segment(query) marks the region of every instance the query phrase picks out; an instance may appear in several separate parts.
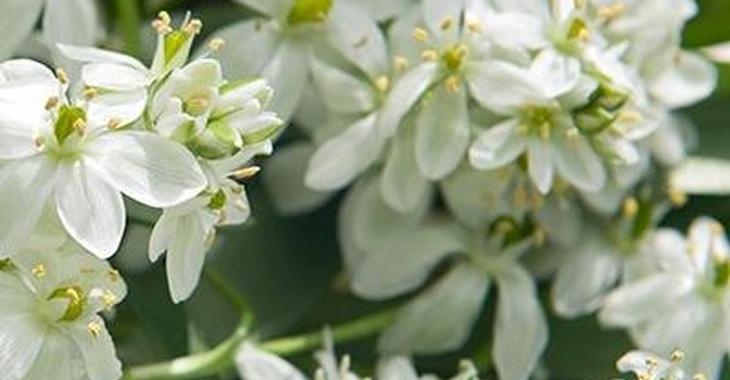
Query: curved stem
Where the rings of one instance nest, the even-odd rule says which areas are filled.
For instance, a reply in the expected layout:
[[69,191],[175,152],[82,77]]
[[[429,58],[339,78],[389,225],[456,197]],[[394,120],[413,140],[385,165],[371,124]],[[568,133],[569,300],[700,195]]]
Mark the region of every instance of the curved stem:
[[229,280],[219,271],[211,266],[206,266],[203,273],[205,278],[216,291],[227,301],[236,308],[236,311],[241,314],[243,318],[241,323],[245,325],[249,328],[253,325],[255,318],[251,308],[248,302]]
[[[125,374],[123,380],[192,379],[211,375],[233,368],[235,354],[239,346],[248,336],[248,323],[244,317],[239,327],[232,336],[211,350],[203,353],[181,357],[167,362],[131,368]],[[367,337],[373,335],[389,325],[395,316],[395,310],[391,309],[350,321],[332,328],[332,334],[335,343],[342,343]],[[287,356],[308,351],[322,346],[324,338],[322,332],[318,330],[304,334],[270,340],[260,343],[260,347],[265,350],[278,355]]]

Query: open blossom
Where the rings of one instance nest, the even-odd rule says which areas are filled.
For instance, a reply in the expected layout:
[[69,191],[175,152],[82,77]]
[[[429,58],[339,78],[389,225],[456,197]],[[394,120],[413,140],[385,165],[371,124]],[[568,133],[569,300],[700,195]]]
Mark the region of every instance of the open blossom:
[[62,0],[7,0],[0,3],[0,32],[3,36],[3,43],[0,47],[0,59],[4,59],[10,56],[22,47],[23,43],[30,39],[34,28],[42,14],[42,33],[41,38],[48,48],[54,50],[57,43],[91,45],[97,42],[102,35],[102,27],[96,3],[92,0],[76,0],[72,1]]
[[494,325],[495,334],[492,352],[497,373],[504,379],[524,380],[529,377],[547,343],[547,325],[538,300],[535,285],[532,278],[519,262],[520,257],[532,244],[532,239],[528,238],[517,242],[507,241],[501,226],[492,238],[471,233],[450,221],[422,222],[419,215],[407,216],[397,214],[382,203],[376,184],[373,180],[359,184],[343,206],[347,213],[341,215],[349,221],[341,227],[343,244],[352,279],[351,286],[356,295],[373,300],[384,300],[418,289],[425,285],[435,268],[449,258],[454,258],[453,263],[442,277],[424,290],[403,307],[390,327],[383,332],[378,343],[380,351],[385,353],[428,354],[458,349],[471,334],[473,324],[480,314],[484,300],[492,283],[498,288],[497,310]]
[[658,231],[652,238],[657,262],[651,270],[647,269],[642,276],[630,281],[608,295],[599,316],[605,325],[626,327],[639,347],[657,352],[667,352],[679,346],[687,353],[685,367],[690,373],[701,372],[707,375],[709,379],[717,379],[723,359],[730,349],[726,338],[730,328],[728,280],[729,250],[724,231],[716,221],[702,217],[693,223],[686,238],[675,231],[667,229]]
[[633,373],[640,380],[707,380],[707,377],[701,373],[692,374],[685,371],[684,366],[684,362],[686,355],[683,351],[676,349],[671,352],[669,359],[657,355],[650,352],[638,350],[631,351],[622,356],[616,363],[617,369],[623,373]]
[[47,202],[54,207],[67,232],[86,249],[102,258],[112,255],[120,244],[125,224],[125,210],[121,193],[152,207],[167,207],[192,198],[205,187],[205,178],[199,165],[186,149],[153,133],[120,125],[113,113],[103,112],[90,113],[84,100],[69,100],[65,94],[69,81],[61,71],[58,78],[42,64],[24,60],[5,62],[0,69],[6,79],[0,86],[0,157],[5,161],[0,170],[0,202],[3,216],[0,220],[0,250],[10,251],[22,245],[36,224]]
[[38,247],[16,251],[12,258],[0,262],[0,315],[3,322],[0,328],[0,372],[6,380],[41,380],[54,378],[68,380],[117,380],[122,376],[121,364],[116,357],[114,345],[99,313],[112,308],[126,296],[126,286],[119,273],[103,261],[78,248],[74,243],[69,241],[56,248]]
[[[239,42],[237,48],[222,51],[219,56],[227,72],[240,76],[259,75],[267,79],[278,95],[271,107],[286,121],[293,115],[310,83],[310,60],[317,60],[314,46],[322,43],[342,54],[364,71],[380,75],[388,69],[381,64],[388,61],[383,55],[383,40],[375,22],[361,6],[359,1],[307,0],[241,0],[240,2],[262,13],[264,18],[245,21],[228,27],[216,35],[226,40]],[[404,1],[377,2],[384,7],[373,7],[388,17],[403,7]]]

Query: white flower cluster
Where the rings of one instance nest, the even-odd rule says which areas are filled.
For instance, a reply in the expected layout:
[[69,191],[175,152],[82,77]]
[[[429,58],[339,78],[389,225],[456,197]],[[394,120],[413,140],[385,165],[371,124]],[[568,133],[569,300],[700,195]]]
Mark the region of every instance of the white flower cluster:
[[266,110],[273,93],[264,80],[225,81],[217,60],[204,56],[188,62],[191,46],[202,25],[200,21],[187,16],[179,29],[172,26],[169,15],[163,12],[153,25],[159,33],[157,51],[150,69],[132,57],[88,47],[58,45],[59,51],[82,64],[80,86],[73,86],[64,70],[53,72],[38,62],[14,59],[0,64],[0,257],[0,294],[3,326],[0,330],[0,369],[3,379],[119,379],[122,369],[114,354],[114,347],[98,313],[114,306],[125,296],[126,288],[119,274],[104,261],[118,251],[127,221],[123,194],[142,204],[163,210],[149,241],[150,260],[156,261],[165,251],[170,293],[175,303],[187,299],[196,287],[216,226],[245,223],[251,213],[243,186],[239,182],[255,175],[260,169],[249,164],[254,157],[272,152],[272,139],[284,125],[273,113]]
[[[500,379],[524,380],[533,372],[549,339],[547,324],[536,291],[536,280],[553,277],[552,300],[556,312],[567,319],[596,312],[608,313],[616,296],[606,297],[618,284],[638,278],[655,256],[670,255],[665,248],[652,251],[645,245],[654,239],[653,227],[671,203],[681,204],[685,197],[668,184],[667,169],[682,163],[691,144],[691,128],[673,112],[706,98],[715,88],[717,76],[714,66],[702,55],[682,49],[681,31],[698,10],[693,0],[456,0],[393,1],[382,5],[380,16],[351,1],[240,0],[266,16],[231,26],[219,34],[233,40],[249,37],[246,47],[259,54],[222,53],[223,63],[234,70],[267,76],[282,95],[275,107],[301,127],[308,139],[287,145],[268,164],[265,178],[280,209],[286,213],[306,212],[324,203],[334,192],[350,187],[341,208],[339,224],[340,243],[351,288],[356,295],[376,301],[418,292],[379,339],[379,350],[387,355],[436,353],[460,348],[469,336],[493,285],[497,287],[492,358]],[[668,350],[667,325],[658,322],[652,337],[667,340],[657,347],[637,337],[640,346]],[[626,312],[634,318],[652,313],[675,315],[648,303]],[[664,282],[652,296],[676,306]],[[721,361],[718,355],[696,367],[710,374]],[[618,322],[648,328],[644,319]],[[694,345],[678,338],[671,341],[693,351]]]

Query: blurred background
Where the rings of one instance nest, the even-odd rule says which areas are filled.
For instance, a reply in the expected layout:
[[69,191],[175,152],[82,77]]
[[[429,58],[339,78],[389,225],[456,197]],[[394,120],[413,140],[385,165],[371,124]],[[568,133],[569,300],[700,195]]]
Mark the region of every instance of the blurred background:
[[[238,315],[218,285],[222,277],[249,299],[257,317],[258,331],[263,338],[313,330],[390,306],[362,301],[350,295],[338,276],[341,267],[337,241],[336,222],[339,196],[316,212],[298,217],[284,217],[276,214],[260,180],[255,178],[247,185],[255,216],[245,227],[221,230],[214,249],[210,253],[207,272],[193,298],[183,305],[173,305],[169,300],[163,262],[149,267],[146,246],[154,214],[132,203],[131,222],[122,250],[115,258],[115,265],[123,271],[130,287],[129,296],[119,309],[112,330],[122,361],[129,364],[150,363],[205,349],[227,337],[238,322]],[[109,40],[107,48],[122,51],[148,61],[154,47],[155,33],[148,25],[161,9],[176,15],[189,10],[205,22],[200,42],[217,29],[255,14],[232,1],[214,0],[103,0],[102,4]],[[616,359],[631,346],[624,334],[601,331],[591,317],[569,322],[551,317],[551,337],[544,364],[551,379],[607,379],[617,377],[613,366]],[[720,85],[714,96],[700,105],[681,111],[696,125],[699,135],[698,153],[705,156],[730,158],[730,67],[721,67]],[[685,31],[686,48],[695,48],[730,40],[730,0],[698,0],[701,12]],[[490,304],[488,299],[484,314],[468,345],[461,351],[449,355],[417,358],[418,365],[428,372],[451,374],[460,358],[472,358],[480,366],[489,367],[490,329]],[[708,213],[730,226],[730,198],[692,198],[685,208],[671,213],[663,223],[684,229],[693,217]],[[350,353],[356,366],[368,374],[374,360],[372,339],[339,347],[338,351]],[[311,369],[314,364],[309,353],[293,359],[302,368]],[[219,379],[235,378],[233,373],[221,373]],[[284,144],[293,137],[286,134],[279,144]],[[236,41],[228,41],[228,48],[235,48]],[[543,297],[547,299],[547,290],[543,289]]]

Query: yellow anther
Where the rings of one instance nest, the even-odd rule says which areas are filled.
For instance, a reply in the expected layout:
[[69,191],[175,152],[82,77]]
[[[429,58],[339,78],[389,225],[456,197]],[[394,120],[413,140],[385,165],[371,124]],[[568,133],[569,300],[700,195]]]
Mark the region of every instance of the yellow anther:
[[420,42],[427,42],[429,39],[429,35],[428,33],[425,29],[418,27],[413,30],[413,35],[412,33],[413,38]]
[[467,16],[465,20],[465,24],[467,28],[468,31],[475,34],[479,34],[483,32],[484,30],[484,26],[482,22],[478,18],[471,16]]
[[171,17],[166,11],[162,11],[158,13],[158,18],[153,21],[151,25],[158,33],[164,35],[169,33],[173,30],[171,26]]
[[668,190],[668,195],[670,200],[672,204],[675,208],[680,208],[687,204],[688,198],[687,194],[680,190],[670,186]]
[[182,30],[191,35],[195,35],[199,33],[202,29],[203,25],[202,21],[199,19],[193,19],[189,21],[182,27]]
[[446,88],[447,92],[452,94],[457,93],[460,89],[461,82],[459,78],[455,75],[451,75],[445,80],[444,84]]
[[643,116],[639,112],[631,110],[627,110],[620,113],[617,121],[621,123],[630,124],[635,124],[639,123],[643,121]]
[[582,9],[584,8],[586,4],[586,0],[574,0],[574,4],[577,9]]
[[614,20],[622,15],[626,10],[626,5],[618,1],[611,4],[599,7],[597,12],[599,17],[603,18],[608,21]]
[[109,290],[105,290],[102,296],[102,302],[104,305],[106,309],[110,309],[112,307],[117,304],[118,300],[117,296]]
[[684,360],[685,356],[685,354],[682,350],[676,349],[674,350],[673,350],[670,356],[670,360],[675,363],[678,363]]
[[31,269],[31,273],[37,278],[42,278],[46,276],[47,275],[47,271],[45,265],[41,263],[39,263]]
[[355,49],[359,49],[364,47],[368,44],[369,40],[369,36],[368,35],[364,35],[354,43],[353,42],[353,46]]
[[45,139],[42,135],[38,134],[36,134],[33,139],[33,143],[36,148],[40,150],[42,150],[45,146]]
[[623,209],[622,207],[623,216],[628,219],[633,218],[638,214],[639,210],[639,203],[637,199],[633,197],[628,197],[630,198],[625,199],[623,203]]
[[409,60],[404,57],[400,56],[396,56],[394,59],[394,63],[395,69],[399,71],[403,71],[407,69],[409,65]]
[[540,124],[538,128],[538,132],[541,139],[545,141],[549,140],[551,135],[551,124],[547,122]]
[[50,110],[56,107],[59,103],[59,98],[55,96],[52,96],[47,99],[45,106],[44,106],[46,110]]
[[86,133],[87,125],[85,120],[81,118],[77,118],[72,125],[73,129],[77,131],[80,135],[84,135]]
[[246,167],[233,172],[230,176],[231,177],[237,180],[246,180],[251,178],[258,174],[262,169],[258,166],[249,166],[251,167]]
[[98,96],[98,91],[96,88],[90,87],[85,87],[83,91],[83,96],[86,100],[90,100]]
[[87,329],[91,335],[95,338],[96,338],[101,335],[102,331],[102,327],[101,324],[95,321],[94,321],[87,323]]
[[524,208],[528,204],[529,196],[527,190],[523,184],[519,184],[515,189],[513,193],[512,200],[513,203],[516,208]]
[[213,51],[217,51],[223,47],[225,45],[226,41],[222,38],[213,38],[207,44],[209,49]]
[[450,29],[453,26],[454,22],[454,18],[451,16],[447,16],[442,20],[441,25],[440,24],[441,29],[445,31]]
[[390,79],[386,76],[380,76],[375,80],[374,84],[378,91],[382,93],[384,93],[388,91],[390,87]]
[[566,129],[564,133],[566,138],[570,140],[573,140],[577,138],[580,134],[579,130],[577,128],[573,127]]
[[426,49],[428,50],[424,50],[421,54],[421,58],[426,61],[434,61],[438,60],[438,52],[432,49]]
[[122,125],[122,120],[119,118],[114,117],[108,120],[107,127],[108,129],[113,130],[119,129]]
[[696,373],[692,378],[692,380],[707,380],[707,378],[704,374],[700,373]]
[[119,271],[118,271],[114,269],[107,272],[107,273],[112,283],[115,283],[119,281],[121,277]]
[[67,74],[63,69],[59,68],[57,68],[56,71],[56,75],[59,82],[64,85],[69,83],[69,79]]

